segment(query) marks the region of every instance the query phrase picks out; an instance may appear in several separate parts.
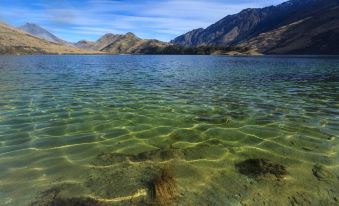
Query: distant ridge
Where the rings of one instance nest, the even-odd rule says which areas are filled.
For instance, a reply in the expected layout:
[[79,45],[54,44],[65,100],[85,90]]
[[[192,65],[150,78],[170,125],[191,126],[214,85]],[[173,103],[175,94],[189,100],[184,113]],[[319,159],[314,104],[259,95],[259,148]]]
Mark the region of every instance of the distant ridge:
[[22,55],[23,54],[89,54],[98,53],[100,52],[89,51],[81,49],[71,46],[54,43],[34,36],[16,28],[11,27],[3,23],[0,23],[0,54]]
[[209,27],[196,29],[177,37],[169,43],[153,39],[143,39],[130,32],[123,34],[115,34],[109,33],[104,35],[96,41],[89,41],[83,40],[74,44],[64,41],[38,25],[31,23],[27,23],[17,29],[4,24],[0,24],[0,54],[62,53],[90,53],[129,54],[214,54],[239,55],[284,54],[312,54],[339,55],[339,0],[291,0],[278,5],[262,8],[246,9],[236,14],[227,16]]
[[20,29],[32,35],[40,38],[54,43],[65,44],[71,44],[59,38],[45,29],[38,25],[33,23],[27,23],[23,25],[18,27],[18,29]]
[[246,48],[249,50],[254,50],[259,53],[270,54],[339,54],[339,37],[339,0],[291,0],[276,6],[271,6],[259,9],[246,9],[237,14],[227,16],[214,24],[204,29],[196,29],[178,37],[171,41],[171,43],[183,46],[193,47],[202,46],[235,47]]
[[115,54],[124,54],[143,53],[144,50],[150,47],[163,48],[170,44],[156,40],[142,39],[138,37],[134,34],[130,32],[123,35],[119,34],[114,34],[108,33],[103,36],[95,42],[83,40],[76,43],[74,45],[79,48],[100,51]]

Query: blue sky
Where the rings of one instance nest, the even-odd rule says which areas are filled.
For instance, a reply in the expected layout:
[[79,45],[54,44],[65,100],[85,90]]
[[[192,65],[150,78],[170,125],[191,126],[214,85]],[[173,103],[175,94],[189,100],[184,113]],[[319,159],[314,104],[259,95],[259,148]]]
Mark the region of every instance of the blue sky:
[[0,20],[14,26],[18,26],[28,22],[36,23],[62,38],[68,41],[76,42],[83,39],[90,40],[96,40],[105,33],[113,33],[120,34],[132,32],[143,38],[154,38],[165,41],[169,41],[179,35],[196,28],[206,27],[227,15],[236,13],[246,8],[257,8],[281,3],[287,0],[154,0],[49,0],[0,0]]

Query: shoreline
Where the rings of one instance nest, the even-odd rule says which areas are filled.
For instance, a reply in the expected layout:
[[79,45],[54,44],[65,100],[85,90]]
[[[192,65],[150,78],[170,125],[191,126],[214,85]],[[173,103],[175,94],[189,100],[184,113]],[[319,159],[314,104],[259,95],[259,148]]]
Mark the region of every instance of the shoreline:
[[0,54],[0,58],[2,56],[219,56],[240,57],[273,57],[271,56],[278,57],[292,57],[290,56],[297,57],[318,57],[316,56],[325,57],[339,57],[339,54],[260,54],[256,55],[246,54],[233,55],[229,54],[141,54],[143,53],[137,54],[125,54],[103,53],[63,53],[59,54],[55,53],[36,53],[32,54]]

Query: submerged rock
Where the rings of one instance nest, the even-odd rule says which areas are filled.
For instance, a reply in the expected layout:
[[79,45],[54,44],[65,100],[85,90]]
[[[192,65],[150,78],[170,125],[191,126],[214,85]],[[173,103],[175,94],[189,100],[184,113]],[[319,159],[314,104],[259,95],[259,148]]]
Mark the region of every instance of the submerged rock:
[[328,180],[333,178],[334,177],[332,173],[325,168],[324,166],[316,164],[316,165],[313,166],[312,171],[313,175],[320,181]]
[[[89,193],[85,193],[82,197],[82,193],[77,186],[70,184],[64,184],[56,186],[42,192],[37,196],[35,201],[30,204],[32,206],[102,206],[125,205],[153,205],[164,206],[170,205],[177,200],[177,188],[174,165],[171,163],[163,163],[165,164],[145,165],[139,165],[131,164],[124,169],[120,168],[103,170],[95,170],[89,178],[89,179],[84,186]],[[72,196],[71,194],[77,194],[76,196]],[[85,194],[91,194],[89,196]]]
[[288,196],[289,204],[289,205],[294,206],[301,206],[305,205],[309,206],[318,205],[319,203],[318,201],[314,200],[314,197],[313,197],[309,194],[305,192],[297,192],[297,193],[289,197]]
[[79,197],[75,198],[57,198],[52,201],[50,205],[51,206],[102,206],[107,205],[93,198],[83,197],[85,198]]
[[54,187],[47,190],[43,192],[37,197],[35,201],[30,204],[32,206],[104,206],[108,205],[104,202],[102,202],[93,198],[87,197],[73,197],[69,198],[63,197],[59,194],[64,190],[65,190],[64,186],[60,186],[58,187]]
[[236,167],[240,173],[250,177],[258,178],[262,177],[266,175],[273,175],[278,179],[280,179],[284,177],[287,173],[287,172],[284,166],[277,163],[275,163],[269,160],[263,159],[249,159],[242,162],[236,164]]

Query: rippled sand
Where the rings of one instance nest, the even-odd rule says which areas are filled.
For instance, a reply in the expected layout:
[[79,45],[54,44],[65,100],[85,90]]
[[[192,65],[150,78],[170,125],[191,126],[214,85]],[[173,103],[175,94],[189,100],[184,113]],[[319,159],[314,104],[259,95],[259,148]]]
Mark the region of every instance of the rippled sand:
[[37,56],[15,57],[0,57],[0,205],[182,205],[339,205],[339,158],[338,154],[339,114],[338,94],[339,84],[339,57],[246,57],[242,58],[203,56]]

